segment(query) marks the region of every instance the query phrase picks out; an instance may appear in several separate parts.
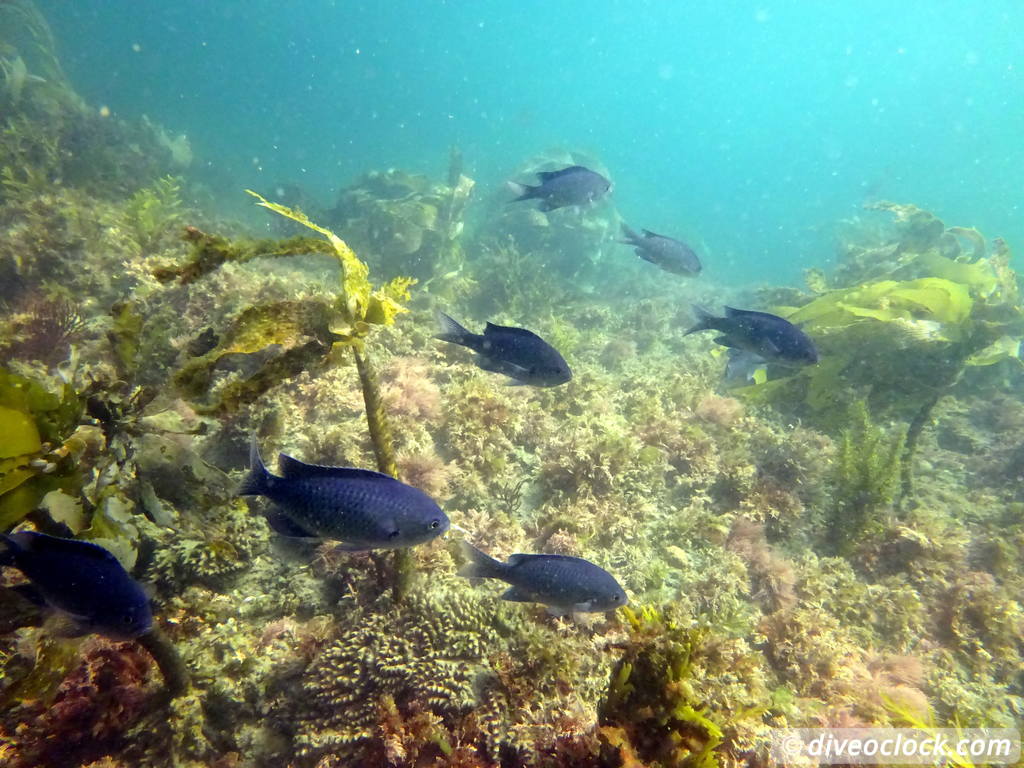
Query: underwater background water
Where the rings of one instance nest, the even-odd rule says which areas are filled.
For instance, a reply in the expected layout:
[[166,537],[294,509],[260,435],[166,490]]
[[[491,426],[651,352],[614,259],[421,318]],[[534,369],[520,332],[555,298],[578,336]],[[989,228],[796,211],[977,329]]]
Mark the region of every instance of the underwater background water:
[[853,3],[788,2],[784,3],[522,1],[365,3],[324,1],[216,3],[193,0],[140,7],[123,1],[41,2],[54,27],[68,73],[87,99],[121,114],[144,114],[191,139],[211,186],[228,211],[245,204],[237,190],[297,182],[325,201],[353,177],[370,168],[400,167],[424,173],[443,169],[449,145],[461,146],[469,172],[485,191],[495,189],[523,159],[551,146],[583,149],[602,159],[613,176],[616,203],[625,217],[703,245],[710,277],[726,284],[793,280],[803,267],[825,263],[833,254],[833,222],[854,215],[865,198],[912,199],[939,214],[1019,242],[1024,236],[1019,179],[1024,160],[1024,57],[1020,45],[1024,8],[1010,0],[983,3],[869,0]]

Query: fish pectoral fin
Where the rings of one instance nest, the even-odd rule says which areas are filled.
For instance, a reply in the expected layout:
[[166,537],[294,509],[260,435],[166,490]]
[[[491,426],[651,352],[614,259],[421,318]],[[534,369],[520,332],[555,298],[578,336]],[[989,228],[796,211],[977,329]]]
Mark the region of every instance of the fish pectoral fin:
[[45,630],[52,636],[60,638],[74,638],[81,637],[91,632],[87,617],[60,612],[56,612],[44,621]]
[[335,550],[351,553],[369,552],[372,548],[364,544],[348,543],[342,542],[335,545]]
[[593,601],[587,601],[574,604],[571,609],[573,612],[584,613],[591,612],[593,609]]
[[649,263],[655,264],[659,263],[652,253],[645,249],[637,248],[636,253],[641,259]]
[[490,372],[502,373],[504,372],[501,361],[497,359],[480,354],[479,354],[474,357],[474,363],[482,370]]
[[32,583],[22,583],[5,589],[10,592],[29,602],[38,607],[43,607],[47,604],[39,590]]
[[538,602],[534,595],[519,587],[511,587],[501,594],[501,599],[514,602]]
[[764,342],[763,350],[770,355],[774,356],[779,354],[780,350],[778,346],[770,339],[765,339]]
[[265,517],[272,530],[282,536],[299,539],[318,539],[319,537],[309,531],[297,522],[286,513],[280,510],[272,510],[266,513]]
[[571,615],[573,609],[565,606],[559,606],[547,605],[545,608],[547,613],[551,616],[559,618]]
[[476,365],[483,370],[490,372],[503,374],[513,378],[525,378],[529,373],[528,369],[522,366],[495,358],[482,355],[477,355],[475,359]]
[[718,344],[729,347],[735,347],[735,345],[729,337],[725,335],[720,335],[722,336],[715,337],[713,341]]

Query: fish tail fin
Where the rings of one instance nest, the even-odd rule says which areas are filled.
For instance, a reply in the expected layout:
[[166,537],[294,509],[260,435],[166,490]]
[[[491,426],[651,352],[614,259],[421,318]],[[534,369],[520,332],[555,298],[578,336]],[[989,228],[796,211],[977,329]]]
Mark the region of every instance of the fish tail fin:
[[463,539],[459,543],[460,552],[469,560],[456,574],[465,578],[502,578],[506,565],[491,557]]
[[697,332],[710,329],[714,329],[718,318],[712,313],[703,307],[695,304],[692,308],[698,322],[683,334],[688,335]]
[[619,242],[631,245],[636,245],[643,239],[636,231],[631,229],[624,221],[621,225],[621,232],[624,239]]
[[437,310],[435,314],[438,325],[438,333],[433,337],[440,340],[457,344],[464,346],[470,346],[470,341],[475,335],[462,326],[455,320],[444,312]]
[[238,488],[236,496],[247,496],[264,495],[268,488],[270,475],[261,457],[256,435],[252,433],[250,445],[250,470]]
[[534,198],[539,187],[535,186],[531,186],[511,181],[506,182],[509,190],[518,196],[510,202],[520,201]]

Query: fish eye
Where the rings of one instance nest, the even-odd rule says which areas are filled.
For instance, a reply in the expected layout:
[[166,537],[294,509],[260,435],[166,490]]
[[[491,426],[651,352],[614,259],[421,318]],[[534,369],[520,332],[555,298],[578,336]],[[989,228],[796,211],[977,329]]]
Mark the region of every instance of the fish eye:
[[400,534],[400,530],[396,529],[389,533],[389,539],[395,540]]
[[440,520],[435,518],[436,519],[431,520],[430,524],[429,525],[430,529],[436,529],[440,527]]

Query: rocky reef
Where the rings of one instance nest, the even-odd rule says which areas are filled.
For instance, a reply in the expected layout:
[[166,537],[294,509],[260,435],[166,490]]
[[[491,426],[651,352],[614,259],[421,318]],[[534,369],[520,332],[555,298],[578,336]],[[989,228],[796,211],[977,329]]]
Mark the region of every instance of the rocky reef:
[[[54,637],[37,607],[19,598],[15,570],[0,573],[0,763],[16,766],[652,766],[766,765],[772,727],[882,725],[1013,726],[1023,709],[1024,549],[1019,345],[1024,319],[1008,246],[909,205],[878,204],[841,228],[835,269],[808,272],[806,288],[766,288],[738,299],[801,322],[822,350],[822,364],[796,372],[771,368],[742,386],[723,382],[724,361],[710,340],[687,335],[686,300],[735,301],[724,289],[639,276],[643,299],[579,289],[616,259],[638,270],[626,248],[608,244],[620,221],[611,206],[583,212],[479,209],[456,152],[444,182],[390,170],[368,173],[310,216],[259,197],[283,227],[280,238],[261,239],[195,205],[181,144],[149,122],[119,122],[85,105],[51,68],[44,88],[25,73],[43,72],[10,44],[0,49],[6,77],[0,130],[0,523],[100,542],[154,589],[153,606],[165,644]],[[263,445],[317,463],[381,468],[430,493],[462,531],[404,553],[349,553],[330,544],[287,540],[270,531],[262,504],[234,497],[254,431]],[[583,556],[616,574],[632,604],[614,614],[556,619],[534,605],[501,602],[497,586],[458,579],[455,537],[466,535],[492,555],[539,552]],[[431,341],[436,307],[468,321],[529,325],[570,359],[575,377],[557,389],[510,388],[472,364],[469,354]],[[0,4],[35,40],[46,40],[45,24],[27,2]],[[551,156],[524,165],[524,172],[565,160]],[[188,672],[173,689],[175,662]]]

